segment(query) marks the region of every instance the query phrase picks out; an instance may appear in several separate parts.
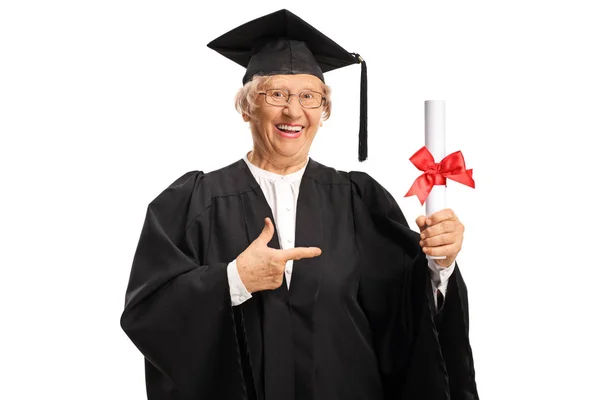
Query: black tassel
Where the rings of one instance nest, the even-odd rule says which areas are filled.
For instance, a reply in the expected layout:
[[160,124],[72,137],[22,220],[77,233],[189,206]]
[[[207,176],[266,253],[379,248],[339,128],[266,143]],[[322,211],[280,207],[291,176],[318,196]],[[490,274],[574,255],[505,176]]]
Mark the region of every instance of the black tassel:
[[360,114],[359,137],[359,162],[366,161],[368,152],[367,139],[367,68],[366,63],[359,54],[354,53],[354,56],[361,65],[361,77],[360,100]]

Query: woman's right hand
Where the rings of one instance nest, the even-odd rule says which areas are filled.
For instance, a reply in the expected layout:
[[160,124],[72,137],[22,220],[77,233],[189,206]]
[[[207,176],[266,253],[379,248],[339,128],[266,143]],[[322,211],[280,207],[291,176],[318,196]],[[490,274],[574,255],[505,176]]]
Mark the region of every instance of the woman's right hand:
[[272,222],[269,218],[265,218],[265,226],[260,235],[237,257],[236,262],[239,275],[243,284],[250,293],[265,290],[273,290],[282,285],[285,266],[288,260],[299,260],[305,258],[312,258],[321,255],[321,249],[316,247],[301,247],[283,250],[270,248],[268,244],[272,238],[275,230]]

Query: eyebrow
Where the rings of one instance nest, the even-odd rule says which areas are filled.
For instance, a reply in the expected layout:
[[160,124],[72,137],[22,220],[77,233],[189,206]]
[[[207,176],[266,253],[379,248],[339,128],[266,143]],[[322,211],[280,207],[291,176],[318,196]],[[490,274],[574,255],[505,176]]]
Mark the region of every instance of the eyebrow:
[[[270,85],[263,90],[274,90],[272,89],[280,90],[284,90],[288,92],[292,92],[290,90],[282,85],[281,86],[275,85]],[[318,92],[321,92],[321,89],[316,89],[312,87],[304,87],[299,90],[299,92],[305,91],[309,90],[310,91]]]

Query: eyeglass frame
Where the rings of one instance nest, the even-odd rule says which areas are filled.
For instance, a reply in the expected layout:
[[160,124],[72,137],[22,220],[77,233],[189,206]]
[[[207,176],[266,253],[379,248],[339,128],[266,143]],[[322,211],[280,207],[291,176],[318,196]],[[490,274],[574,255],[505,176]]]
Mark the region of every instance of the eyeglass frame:
[[[265,95],[265,101],[270,105],[280,107],[284,107],[289,105],[291,100],[292,96],[298,97],[299,104],[304,108],[309,109],[316,109],[323,106],[326,100],[326,98],[324,94],[316,91],[307,89],[299,92],[300,93],[291,93],[283,89],[268,89],[265,91],[261,91],[256,93]],[[266,100],[267,96],[267,90],[277,90],[288,93],[288,98],[286,104],[271,104]],[[308,107],[303,105],[302,101],[300,97],[301,94],[306,92],[315,93],[319,94],[321,97],[321,101],[319,105],[314,107]]]

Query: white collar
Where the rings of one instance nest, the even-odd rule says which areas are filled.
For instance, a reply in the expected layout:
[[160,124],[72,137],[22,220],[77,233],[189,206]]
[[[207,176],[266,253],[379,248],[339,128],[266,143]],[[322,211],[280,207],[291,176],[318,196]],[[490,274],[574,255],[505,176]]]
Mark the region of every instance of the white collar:
[[253,164],[249,161],[246,153],[243,157],[243,159],[254,176],[260,177],[272,181],[281,181],[292,182],[301,180],[308,163],[308,157],[303,167],[299,170],[292,173],[286,175],[282,175],[262,169]]

